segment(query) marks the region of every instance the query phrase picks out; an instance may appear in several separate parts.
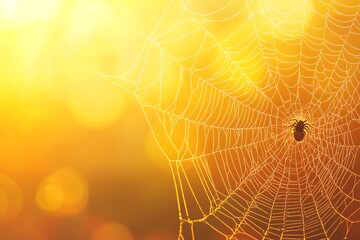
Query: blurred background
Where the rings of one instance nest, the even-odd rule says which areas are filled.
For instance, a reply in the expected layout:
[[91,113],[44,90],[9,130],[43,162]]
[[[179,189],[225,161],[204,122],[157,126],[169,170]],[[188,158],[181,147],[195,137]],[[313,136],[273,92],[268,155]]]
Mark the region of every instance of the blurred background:
[[132,14],[123,6],[130,6],[130,1],[20,0],[0,0],[0,7],[0,239],[22,239],[76,239],[167,240],[176,239],[178,230],[176,198],[170,169],[167,162],[156,145],[141,109],[133,97],[95,72],[117,73],[119,46],[119,39],[125,37],[121,31],[121,17]]

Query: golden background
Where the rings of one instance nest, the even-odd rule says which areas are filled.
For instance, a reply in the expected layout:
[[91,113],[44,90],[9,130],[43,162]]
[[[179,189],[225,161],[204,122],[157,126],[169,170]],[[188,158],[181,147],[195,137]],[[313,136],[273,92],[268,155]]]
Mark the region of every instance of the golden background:
[[[360,49],[359,3],[355,1],[259,1],[170,1],[166,0],[146,1],[104,1],[98,0],[76,1],[0,0],[0,112],[1,116],[0,159],[0,239],[121,239],[168,240],[177,238],[179,213],[184,239],[190,239],[196,232],[196,239],[224,239],[219,236],[236,227],[217,216],[221,222],[211,218],[218,213],[206,209],[219,204],[207,184],[226,195],[238,185],[235,178],[222,183],[223,174],[245,176],[257,175],[252,180],[261,184],[283,185],[260,179],[277,166],[266,163],[270,159],[281,168],[292,178],[290,169],[302,168],[305,172],[298,174],[299,192],[288,186],[288,195],[301,196],[303,190],[312,190],[301,180],[315,174],[314,191],[315,201],[324,207],[325,201],[320,195],[328,196],[349,221],[358,221],[359,126],[360,106],[358,68]],[[308,117],[313,127],[303,144],[295,144],[286,127],[290,119]],[[259,218],[243,227],[243,233],[231,236],[240,238],[281,235],[288,229],[280,228],[273,233]],[[351,233],[345,233],[350,227],[343,221],[329,217],[319,230],[319,238],[325,237],[328,228],[332,239],[349,234],[348,239],[357,234],[354,225]],[[333,177],[352,195],[336,195],[336,188],[327,188],[321,194],[317,187],[329,184],[326,180]],[[333,153],[337,160],[344,161],[345,169],[355,169],[350,175],[331,163],[326,156]],[[259,145],[247,152],[241,150],[241,160],[235,150],[258,141]],[[252,194],[259,186],[245,186],[241,195]],[[262,216],[261,210],[267,207],[256,206],[250,214]],[[356,145],[355,149],[339,150],[336,146]],[[319,214],[335,216],[334,212],[323,211]],[[328,226],[332,220],[341,227]],[[259,165],[268,167],[253,172]],[[244,204],[251,199],[242,199],[239,204]],[[228,161],[235,165],[227,170]],[[199,221],[199,228],[191,229]],[[321,166],[329,171],[319,171]]]

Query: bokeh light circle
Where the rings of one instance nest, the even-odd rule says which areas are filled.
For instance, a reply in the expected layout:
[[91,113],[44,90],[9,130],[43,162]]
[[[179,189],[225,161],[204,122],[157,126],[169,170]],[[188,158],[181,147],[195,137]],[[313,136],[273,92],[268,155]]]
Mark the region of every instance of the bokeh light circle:
[[48,177],[43,180],[39,186],[36,196],[36,200],[39,207],[45,211],[58,215],[74,215],[78,213],[83,210],[86,205],[88,197],[88,187],[86,179],[78,172],[71,168],[60,168]]
[[93,233],[92,236],[91,240],[134,240],[134,238],[128,228],[121,224],[113,222],[109,222],[101,225],[96,228]]
[[22,208],[22,194],[17,184],[10,178],[4,175],[0,175],[0,222],[13,220],[17,217],[20,212]]

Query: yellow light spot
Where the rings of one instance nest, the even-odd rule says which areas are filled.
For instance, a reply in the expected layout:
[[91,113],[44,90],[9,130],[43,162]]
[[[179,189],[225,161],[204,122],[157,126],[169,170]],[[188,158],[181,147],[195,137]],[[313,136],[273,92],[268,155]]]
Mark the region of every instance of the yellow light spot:
[[22,207],[22,195],[20,190],[16,183],[11,179],[3,175],[0,175],[0,222],[4,221],[13,220],[16,218],[20,211]]
[[110,82],[103,79],[88,79],[81,81],[75,81],[70,83],[68,106],[75,119],[82,125],[87,127],[100,128],[108,126],[114,123],[122,113],[124,108],[124,101],[118,88]]
[[73,169],[69,168],[61,168],[56,171],[47,178],[43,180],[38,189],[36,199],[39,207],[46,211],[51,212],[57,215],[74,215],[80,212],[85,206],[87,202],[88,194],[88,188],[87,183],[84,177],[79,173]]
[[71,25],[69,26],[68,33],[69,40],[73,41],[77,41],[82,40],[89,37],[89,35],[104,28],[105,24],[115,20],[113,10],[110,5],[103,1],[89,1],[85,4],[79,1],[76,5],[73,10],[73,14],[71,16]]
[[49,0],[45,1],[39,0],[5,0],[0,2],[0,20],[8,21],[14,24],[28,24],[36,22],[47,21],[52,17],[53,17],[57,9],[59,4],[59,0]]
[[108,223],[101,225],[94,230],[96,231],[93,232],[91,240],[133,240],[134,238],[128,229],[124,226],[120,224],[116,223]]
[[63,193],[59,187],[52,185],[44,185],[38,192],[36,198],[37,202],[42,209],[49,211],[55,211],[59,209],[63,203]]

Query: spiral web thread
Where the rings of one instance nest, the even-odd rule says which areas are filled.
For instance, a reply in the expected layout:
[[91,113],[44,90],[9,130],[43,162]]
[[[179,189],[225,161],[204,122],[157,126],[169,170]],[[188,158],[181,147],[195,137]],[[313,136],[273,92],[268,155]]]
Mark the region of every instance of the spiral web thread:
[[[151,34],[141,36],[144,44],[130,67],[117,76],[109,76],[114,82],[134,95],[143,109],[156,140],[162,150],[169,160],[175,184],[178,202],[180,225],[179,239],[346,239],[360,219],[359,167],[360,125],[360,74],[359,70],[360,50],[360,21],[358,1],[293,1],[289,7],[285,1],[211,1],[207,2],[169,0]],[[287,128],[290,119],[309,120],[311,132],[299,143],[294,140],[291,129]]]

